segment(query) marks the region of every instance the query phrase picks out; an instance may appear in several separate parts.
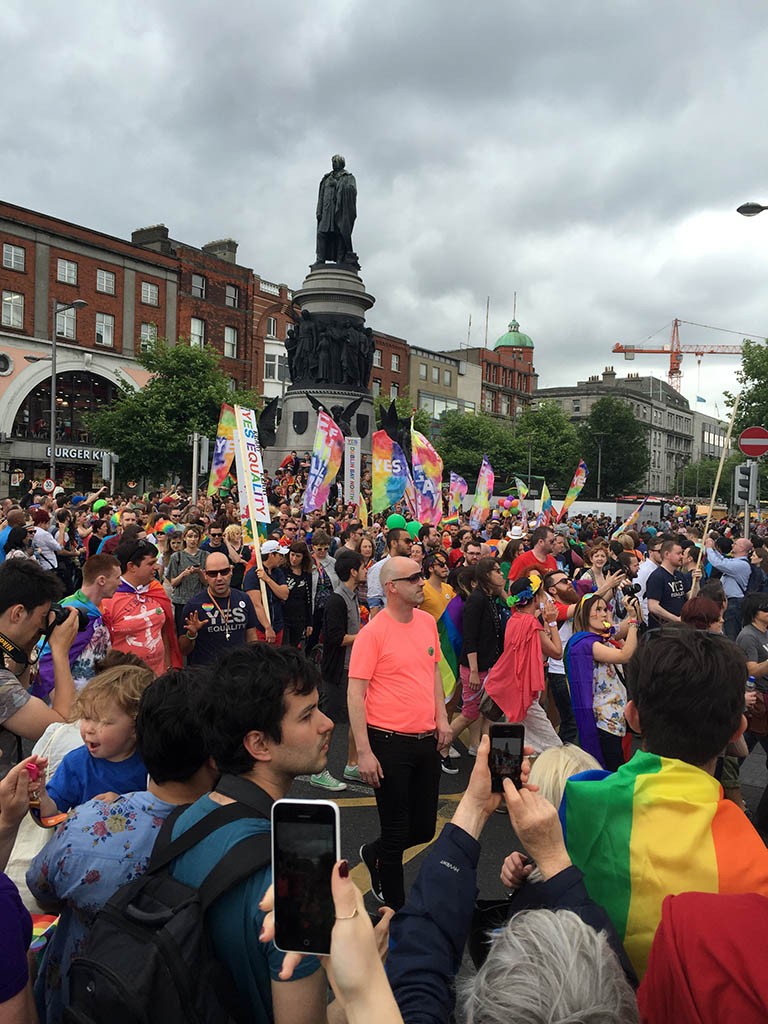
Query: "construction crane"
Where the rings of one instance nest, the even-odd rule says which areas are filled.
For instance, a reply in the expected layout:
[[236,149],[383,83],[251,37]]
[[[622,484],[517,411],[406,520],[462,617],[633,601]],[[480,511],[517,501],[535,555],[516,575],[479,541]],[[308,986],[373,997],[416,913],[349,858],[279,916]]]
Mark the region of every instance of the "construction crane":
[[650,347],[630,345],[615,344],[612,350],[615,353],[623,353],[626,360],[634,359],[637,354],[669,354],[668,383],[680,392],[682,372],[681,367],[684,354],[695,355],[699,361],[704,354],[737,355],[742,355],[742,345],[681,344],[679,333],[680,320],[675,318],[673,322],[670,342],[660,347]]

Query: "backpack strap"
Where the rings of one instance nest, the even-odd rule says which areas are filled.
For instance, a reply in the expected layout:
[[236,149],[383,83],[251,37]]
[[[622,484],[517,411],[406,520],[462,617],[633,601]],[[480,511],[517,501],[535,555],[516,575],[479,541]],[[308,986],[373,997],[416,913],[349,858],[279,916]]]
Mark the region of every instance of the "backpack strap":
[[[164,824],[153,851],[146,873],[153,873],[163,868],[221,827],[233,821],[251,817],[259,818],[264,816],[237,803],[233,803],[220,806],[206,815],[176,839],[171,839],[173,823],[168,828],[168,820]],[[162,846],[158,849],[161,839],[163,840]],[[172,812],[177,816],[177,812]]]
[[198,888],[200,905],[204,913],[224,893],[262,869],[271,863],[271,832],[266,832],[246,837],[233,846],[205,878]]

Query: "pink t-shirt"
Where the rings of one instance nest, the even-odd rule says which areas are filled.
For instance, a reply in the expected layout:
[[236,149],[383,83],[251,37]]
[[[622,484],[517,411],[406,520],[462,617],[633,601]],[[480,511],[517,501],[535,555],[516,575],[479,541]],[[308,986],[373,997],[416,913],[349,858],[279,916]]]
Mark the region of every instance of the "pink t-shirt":
[[441,654],[436,622],[432,616],[418,609],[414,610],[413,619],[408,623],[398,622],[384,609],[361,631],[352,648],[348,678],[369,680],[365,700],[367,724],[380,728],[411,733],[425,732],[435,728],[435,667]]

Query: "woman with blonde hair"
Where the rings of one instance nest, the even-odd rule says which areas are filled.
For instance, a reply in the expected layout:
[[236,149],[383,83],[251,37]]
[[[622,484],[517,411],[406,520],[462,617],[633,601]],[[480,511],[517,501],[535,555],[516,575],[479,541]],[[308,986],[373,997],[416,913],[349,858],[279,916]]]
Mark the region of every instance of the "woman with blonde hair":
[[251,547],[243,543],[243,532],[240,524],[232,523],[224,528],[223,537],[228,556],[233,567],[230,587],[241,590],[245,570],[252,557],[252,551]]

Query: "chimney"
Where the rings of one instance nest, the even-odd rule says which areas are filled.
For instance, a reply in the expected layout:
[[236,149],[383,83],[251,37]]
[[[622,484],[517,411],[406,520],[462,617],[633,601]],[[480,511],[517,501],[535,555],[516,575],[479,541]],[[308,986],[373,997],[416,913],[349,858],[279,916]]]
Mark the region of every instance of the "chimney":
[[609,366],[604,369],[602,376],[603,383],[610,385],[615,384],[616,378],[616,373],[613,367]]
[[230,264],[235,264],[238,246],[238,242],[230,238],[210,242],[202,247],[202,251],[209,255],[214,256]]
[[163,223],[132,231],[131,240],[134,245],[153,250],[166,255],[172,255],[173,251],[169,239],[169,230]]

